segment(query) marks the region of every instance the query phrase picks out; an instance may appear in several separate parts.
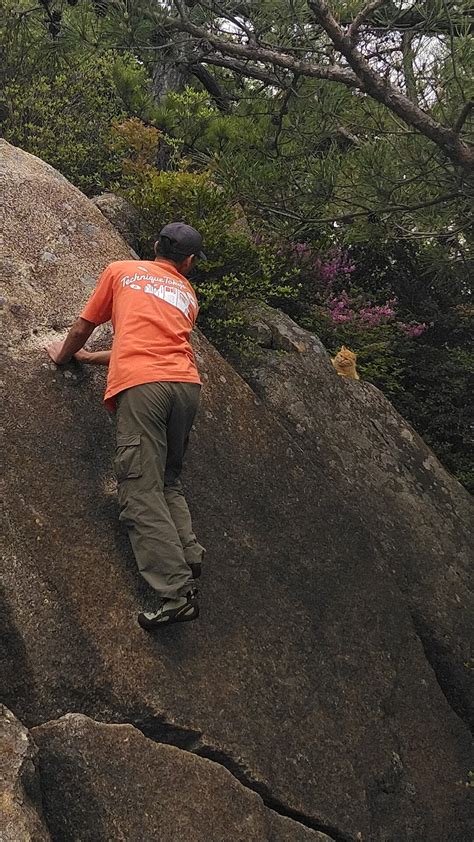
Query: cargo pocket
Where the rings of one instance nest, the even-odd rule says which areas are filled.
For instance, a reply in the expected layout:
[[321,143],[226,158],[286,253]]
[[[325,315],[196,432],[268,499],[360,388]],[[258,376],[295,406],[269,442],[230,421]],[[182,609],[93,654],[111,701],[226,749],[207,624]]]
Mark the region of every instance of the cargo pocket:
[[126,479],[139,478],[142,474],[140,436],[141,435],[132,435],[128,436],[121,436],[117,438],[117,442],[116,453],[114,461],[114,467],[117,480],[119,483]]

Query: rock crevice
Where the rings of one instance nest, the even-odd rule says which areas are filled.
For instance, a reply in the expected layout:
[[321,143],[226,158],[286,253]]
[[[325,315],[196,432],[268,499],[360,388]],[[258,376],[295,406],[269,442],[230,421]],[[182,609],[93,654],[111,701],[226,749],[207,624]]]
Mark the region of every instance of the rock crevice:
[[326,834],[325,838],[334,842],[353,842],[352,838],[340,832],[336,828],[323,825],[312,817],[300,813],[273,797],[265,783],[254,779],[248,770],[243,770],[236,760],[211,746],[203,744],[195,747],[192,751],[199,756],[210,760],[222,766],[234,776],[243,786],[259,795],[266,807],[281,816],[301,825],[306,828]]
[[336,828],[323,825],[310,816],[299,813],[275,798],[264,781],[256,779],[252,774],[252,770],[222,750],[207,743],[202,733],[192,729],[187,729],[168,722],[163,719],[143,718],[137,719],[126,717],[121,724],[129,724],[137,729],[149,739],[159,744],[172,745],[180,749],[212,761],[226,769],[240,784],[257,794],[262,800],[266,807],[283,817],[299,823],[306,828],[330,834],[330,838],[336,842],[352,842],[347,836],[339,832]]
[[257,793],[237,782],[230,772],[220,764],[169,744],[157,743],[147,738],[131,725],[99,723],[83,715],[69,714],[59,720],[48,722],[33,729],[32,734],[39,748],[39,765],[45,813],[55,842],[67,842],[72,836],[92,842],[114,842],[118,839],[134,842],[155,838],[157,831],[162,842],[178,842],[192,829],[193,842],[337,842],[345,842],[345,837],[330,837],[266,806]]

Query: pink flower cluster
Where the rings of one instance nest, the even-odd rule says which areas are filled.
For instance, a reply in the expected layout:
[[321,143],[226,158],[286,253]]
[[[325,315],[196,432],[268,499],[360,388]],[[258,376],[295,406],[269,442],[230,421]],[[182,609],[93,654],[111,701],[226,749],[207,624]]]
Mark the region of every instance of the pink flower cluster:
[[407,337],[412,338],[416,338],[423,334],[427,328],[427,325],[424,323],[414,323],[408,324],[399,322],[397,326]]
[[331,300],[328,304],[331,319],[333,323],[339,324],[352,321],[355,317],[355,313],[353,309],[351,309],[348,295],[344,290],[338,297]]
[[[311,245],[305,242],[298,242],[296,243],[288,243],[287,246],[281,245],[276,252],[277,256],[281,257],[289,254],[298,261],[315,270],[320,280],[327,284],[333,280],[339,275],[349,275],[354,272],[356,267],[349,258],[346,251],[338,247],[331,248],[323,258],[318,256],[314,258],[314,252]],[[253,239],[258,243],[257,238]]]
[[[332,323],[338,325],[355,321],[358,328],[375,328],[396,318],[397,298],[390,299],[379,305],[368,304],[363,307],[358,299],[351,300],[345,290],[328,301],[327,297],[335,294],[332,290],[333,282],[342,276],[349,278],[356,268],[347,251],[336,246],[328,250],[324,257],[315,256],[312,246],[305,242],[280,242],[275,256],[291,260],[298,264],[305,278],[305,283],[312,282],[319,288],[318,296],[327,301],[326,306]],[[394,325],[409,338],[416,338],[422,335],[427,328],[426,323],[406,323],[394,321]],[[261,234],[254,235],[254,241],[257,246],[265,244],[265,239]]]
[[[339,247],[334,247],[328,250],[324,257],[316,256],[312,246],[306,242],[286,243],[280,244],[276,251],[276,256],[280,258],[288,258],[300,266],[307,276],[309,270],[310,276],[306,279],[317,283],[327,290],[338,276],[349,276],[355,271],[356,267],[349,257],[347,252]],[[257,245],[261,244],[261,239],[257,236],[253,238]]]
[[383,305],[369,306],[362,308],[359,312],[359,318],[371,327],[379,326],[384,321],[393,318],[395,314],[395,307],[397,303],[396,299],[387,300]]
[[355,266],[348,257],[347,253],[341,249],[335,248],[329,251],[325,259],[316,258],[313,264],[314,269],[318,272],[320,280],[329,285],[338,275],[351,275],[355,270]]
[[393,299],[388,300],[382,305],[368,305],[362,308],[357,312],[354,308],[354,302],[351,302],[347,293],[344,290],[338,297],[334,298],[328,302],[328,307],[331,320],[334,324],[339,324],[352,321],[357,319],[361,323],[371,327],[376,327],[394,317],[397,300]]
[[311,251],[309,244],[305,243],[297,243],[293,245],[293,251],[298,257],[303,258],[309,258]]

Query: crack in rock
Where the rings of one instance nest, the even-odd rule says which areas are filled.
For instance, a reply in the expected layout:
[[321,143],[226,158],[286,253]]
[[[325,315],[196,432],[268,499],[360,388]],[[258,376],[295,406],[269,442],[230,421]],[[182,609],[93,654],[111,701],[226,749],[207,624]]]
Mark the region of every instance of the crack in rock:
[[[341,835],[329,836],[314,822],[282,805],[269,795],[263,798],[258,784],[246,774],[243,781],[237,764],[225,754],[203,745],[194,751],[175,746],[171,741],[177,734],[180,745],[185,743],[184,730],[171,725],[169,733],[163,720],[154,730],[150,721],[146,723],[148,733],[154,731],[167,738],[165,743],[155,741],[130,722],[99,722],[83,714],[69,713],[59,719],[51,720],[33,728],[31,734],[38,748],[39,767],[45,817],[54,839],[87,838],[93,822],[94,839],[119,839],[113,832],[125,840],[122,829],[134,839],[143,831],[145,839],[156,824],[158,814],[164,838],[177,838],[176,810],[185,810],[180,813],[181,829],[190,821],[195,821],[196,839],[208,838],[209,821],[213,821],[213,838],[220,839],[224,828],[236,831],[235,839],[244,840],[310,840],[320,842],[356,842],[351,838]],[[184,786],[191,800],[208,791],[209,799],[204,812],[186,806],[179,788]],[[159,813],[148,812],[149,797],[157,799]],[[136,809],[131,815],[128,798],[131,791]],[[190,730],[190,746],[197,732]],[[141,780],[142,771],[146,771],[146,779]],[[126,782],[130,776],[130,791]]]
[[320,823],[300,812],[289,807],[274,797],[266,784],[255,780],[239,766],[238,762],[225,753],[210,746],[202,744],[193,752],[201,757],[211,760],[224,767],[244,786],[259,795],[266,807],[280,815],[299,823],[309,829],[324,833],[336,842],[352,842],[351,837],[341,833],[331,825]]
[[[146,737],[158,743],[168,744],[214,762],[223,767],[245,787],[259,795],[266,807],[284,818],[288,818],[303,825],[307,828],[327,835],[335,842],[352,842],[352,838],[342,833],[333,826],[318,822],[302,813],[288,806],[274,797],[269,788],[263,781],[256,780],[231,756],[203,741],[202,735],[199,731],[168,723],[163,719],[152,717],[140,720],[129,719],[124,721],[141,731]],[[110,722],[106,724],[118,724]]]

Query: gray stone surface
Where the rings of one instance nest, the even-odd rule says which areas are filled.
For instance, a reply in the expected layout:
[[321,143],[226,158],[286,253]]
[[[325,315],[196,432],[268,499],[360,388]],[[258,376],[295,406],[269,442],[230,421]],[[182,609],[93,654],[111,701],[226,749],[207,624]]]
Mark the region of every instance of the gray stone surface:
[[241,372],[270,409],[275,412],[290,433],[296,433],[307,458],[320,478],[321,486],[332,498],[335,506],[354,513],[371,533],[370,547],[375,563],[394,573],[408,605],[428,658],[447,697],[454,708],[469,723],[474,724],[474,690],[472,667],[472,619],[474,612],[472,573],[474,558],[474,501],[465,490],[442,466],[428,447],[379,390],[370,384],[337,377],[325,350],[317,338],[301,328],[286,315],[265,305],[247,304],[243,312],[251,329],[256,325],[261,335],[264,327],[272,334],[271,349],[265,341],[260,352],[250,363],[248,356],[242,361]]
[[34,738],[39,746],[44,808],[54,839],[81,842],[150,842],[155,839],[166,842],[253,842],[330,842],[327,836],[308,829],[291,820],[283,819],[266,809],[260,797],[244,787],[222,766],[172,746],[155,743],[129,725],[103,725],[76,713],[48,723],[33,730]]
[[324,833],[310,829],[301,824],[290,819],[282,816],[272,811],[268,811],[270,823],[270,833],[269,842],[333,842],[333,840]]
[[117,230],[133,250],[137,251],[139,243],[140,231],[140,214],[130,201],[114,193],[103,193],[91,199],[101,212]]
[[42,814],[41,798],[37,768],[37,750],[26,729],[5,706],[0,705],[0,839],[4,842],[50,842],[50,836]]
[[[468,733],[441,691],[411,619],[398,570],[383,556],[385,535],[375,535],[365,511],[375,493],[368,483],[358,507],[348,492],[359,468],[341,442],[340,453],[316,460],[293,431],[286,428],[198,333],[194,343],[204,384],[202,410],[192,438],[185,482],[198,536],[209,550],[203,579],[200,621],[147,637],[135,623],[143,593],[125,535],[118,530],[114,481],[111,476],[112,420],[100,405],[105,373],[72,365],[65,374],[49,364],[41,348],[50,337],[62,335],[89,294],[81,279],[96,275],[108,261],[128,256],[128,248],[89,200],[36,158],[2,144],[9,167],[6,180],[8,356],[6,365],[9,469],[6,477],[9,529],[3,616],[10,653],[3,665],[2,685],[15,712],[30,726],[75,710],[106,721],[130,721],[157,739],[192,749],[221,763],[287,813],[305,816],[308,823],[339,839],[372,842],[466,842],[467,823],[465,782],[469,761]],[[432,476],[414,451],[405,468],[414,484]],[[345,393],[333,388],[332,415],[346,415]],[[390,554],[398,554],[408,543],[393,530]],[[425,523],[422,507],[417,510],[411,540],[418,545],[417,522]],[[450,501],[439,515],[451,533]],[[45,251],[58,257],[57,263],[40,261]],[[333,465],[346,464],[344,482]],[[371,430],[374,410],[368,405],[367,424]],[[97,229],[92,239],[83,226]]]

